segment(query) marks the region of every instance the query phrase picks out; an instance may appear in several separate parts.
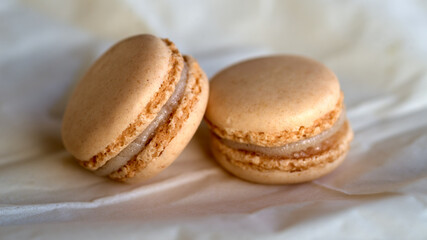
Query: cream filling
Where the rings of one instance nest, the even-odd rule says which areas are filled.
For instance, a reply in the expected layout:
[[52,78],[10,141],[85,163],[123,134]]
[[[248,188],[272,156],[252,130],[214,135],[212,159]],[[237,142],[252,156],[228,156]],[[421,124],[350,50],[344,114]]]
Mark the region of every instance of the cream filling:
[[324,131],[319,134],[312,137],[295,142],[276,147],[265,147],[251,144],[241,143],[226,139],[221,139],[222,142],[227,146],[231,148],[257,153],[268,156],[275,157],[298,158],[303,157],[307,157],[321,152],[325,150],[330,144],[333,137],[342,127],[346,119],[344,110],[333,126],[329,130]]
[[139,136],[117,155],[111,159],[104,165],[100,168],[95,171],[96,174],[102,176],[106,176],[119,169],[123,166],[136,155],[141,152],[148,143],[154,136],[156,131],[161,125],[165,124],[171,114],[177,107],[184,94],[185,89],[187,81],[187,67],[185,63],[180,79],[176,85],[173,93],[165,104],[161,109],[155,118]]

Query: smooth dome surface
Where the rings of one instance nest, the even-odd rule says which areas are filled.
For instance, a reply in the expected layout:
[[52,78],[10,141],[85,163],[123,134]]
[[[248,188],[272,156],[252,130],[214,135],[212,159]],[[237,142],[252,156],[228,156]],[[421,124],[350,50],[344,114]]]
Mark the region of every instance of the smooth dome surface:
[[118,137],[129,125],[137,119],[142,110],[154,97],[163,82],[167,77],[170,66],[171,50],[164,41],[159,38],[149,35],[140,35],[123,40],[115,45],[97,60],[78,84],[70,99],[64,116],[62,132],[63,141],[67,149],[78,159],[87,160],[103,150],[111,143],[115,141]]
[[206,117],[212,123],[222,129],[234,131],[252,131],[269,133],[287,130],[292,131],[298,130],[300,126],[311,126],[313,122],[334,109],[340,99],[340,87],[337,79],[333,72],[319,62],[298,56],[279,55],[275,56],[254,59],[236,64],[218,73],[211,81],[211,88]]

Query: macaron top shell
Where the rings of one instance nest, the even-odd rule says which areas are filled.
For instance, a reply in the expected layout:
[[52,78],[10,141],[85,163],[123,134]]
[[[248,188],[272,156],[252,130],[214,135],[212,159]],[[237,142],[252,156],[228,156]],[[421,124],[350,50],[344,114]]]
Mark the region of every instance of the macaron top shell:
[[[215,133],[221,137],[236,141],[266,146],[278,146],[317,134],[325,128],[331,127],[342,110],[342,96],[338,80],[332,71],[319,62],[299,56],[279,55],[275,56],[254,59],[236,64],[220,72],[211,80],[209,101],[205,117]],[[302,130],[311,128],[311,130],[297,134]]]
[[183,59],[172,43],[150,35],[139,35],[121,41],[100,57],[78,84],[71,97],[64,116],[62,131],[63,142],[67,149],[79,160],[88,160],[98,154],[103,153],[105,158],[110,158],[125,147],[129,143],[135,139],[155,117],[157,113],[173,92],[175,84],[180,79],[180,73],[183,67]]

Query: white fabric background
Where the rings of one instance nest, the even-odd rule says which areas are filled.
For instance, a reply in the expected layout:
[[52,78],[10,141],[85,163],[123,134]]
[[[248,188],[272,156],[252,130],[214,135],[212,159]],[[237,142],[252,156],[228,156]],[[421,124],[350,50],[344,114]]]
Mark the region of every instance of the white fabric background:
[[[1,0],[0,8],[0,239],[122,239],[221,239],[241,237],[245,239],[427,239],[427,1],[334,1],[330,0],[274,1],[215,0],[205,1],[139,1],[135,0],[117,1],[17,1]],[[216,165],[207,147],[207,128],[203,124],[189,145],[173,165],[152,180],[136,185],[120,184],[98,177],[79,167],[62,147],[59,129],[67,95],[74,84],[97,57],[116,41],[136,33],[150,33],[173,40],[182,52],[196,57],[209,76],[231,63],[250,57],[267,54],[288,53],[302,54],[322,61],[337,73],[344,93],[349,117],[356,134],[351,151],[344,164],[332,174],[313,182],[288,186],[268,186],[249,183],[231,176]]]

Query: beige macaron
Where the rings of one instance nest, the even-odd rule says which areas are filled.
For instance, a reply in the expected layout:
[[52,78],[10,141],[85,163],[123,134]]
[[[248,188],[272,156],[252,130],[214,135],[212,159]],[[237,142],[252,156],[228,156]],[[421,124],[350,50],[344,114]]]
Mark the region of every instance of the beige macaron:
[[321,63],[299,56],[279,55],[248,60],[226,68],[213,77],[210,84],[210,94],[205,117],[211,131],[211,147],[215,158],[223,167],[236,176],[253,182],[269,184],[281,184],[305,182],[318,178],[332,171],[342,162],[348,151],[353,134],[345,115],[343,103],[343,95],[340,89],[339,83],[334,73]]
[[128,182],[148,179],[168,167],[178,156],[193,136],[201,121],[206,107],[209,92],[207,78],[194,58],[187,56],[182,56],[173,43],[166,39],[161,39],[151,35],[138,35],[126,39],[114,45],[95,62],[77,85],[70,98],[63,118],[62,129],[62,137],[65,148],[75,157],[82,166],[102,176],[107,176],[115,180]]

